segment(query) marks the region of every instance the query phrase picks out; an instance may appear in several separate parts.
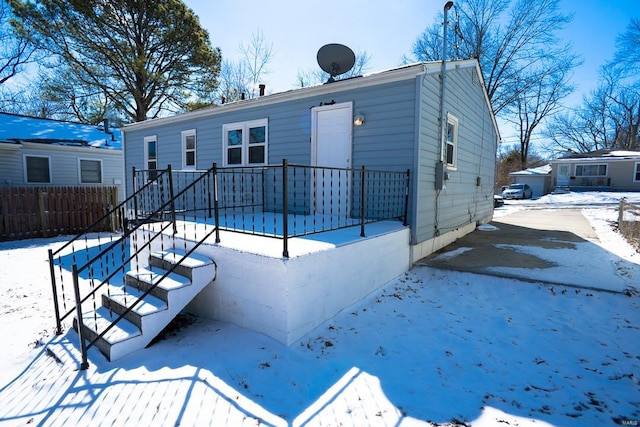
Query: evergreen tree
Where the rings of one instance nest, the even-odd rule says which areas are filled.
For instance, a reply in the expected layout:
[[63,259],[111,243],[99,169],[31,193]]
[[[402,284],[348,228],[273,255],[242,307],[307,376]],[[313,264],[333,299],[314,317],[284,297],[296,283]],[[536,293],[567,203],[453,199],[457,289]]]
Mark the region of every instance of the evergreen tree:
[[95,93],[96,97],[106,98],[110,107],[123,114],[131,121],[141,121],[174,111],[183,110],[195,102],[207,101],[216,89],[221,57],[219,49],[212,47],[207,31],[202,28],[196,15],[180,0],[55,0],[32,1],[8,0],[17,19],[14,25],[20,34],[28,35],[35,45],[49,52],[64,71],[72,76],[70,80],[84,87],[83,93]]

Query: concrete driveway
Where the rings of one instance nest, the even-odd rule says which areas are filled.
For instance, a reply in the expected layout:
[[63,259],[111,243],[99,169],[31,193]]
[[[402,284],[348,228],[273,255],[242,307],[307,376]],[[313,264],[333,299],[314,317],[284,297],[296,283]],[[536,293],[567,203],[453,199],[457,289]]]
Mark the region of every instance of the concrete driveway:
[[640,280],[640,267],[617,256],[601,247],[596,233],[578,209],[545,210],[538,209],[515,212],[478,227],[475,231],[422,260],[417,264],[438,268],[485,274],[543,283],[568,286],[585,289],[610,291],[617,293],[635,294]]

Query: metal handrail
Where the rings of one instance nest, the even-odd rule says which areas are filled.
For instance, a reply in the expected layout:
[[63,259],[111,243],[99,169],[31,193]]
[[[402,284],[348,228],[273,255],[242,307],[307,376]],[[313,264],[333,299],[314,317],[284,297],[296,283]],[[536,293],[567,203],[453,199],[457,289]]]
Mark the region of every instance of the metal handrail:
[[48,256],[53,297],[56,322],[55,334],[59,336],[62,332],[62,328],[61,321],[69,315],[68,313],[61,317],[60,312],[56,278],[55,276],[54,257],[58,255],[65,249],[80,239],[86,236],[97,225],[115,214],[121,214],[121,220],[125,221],[124,210],[129,202],[133,201],[142,192],[155,183],[170,170],[163,170],[158,172],[155,178],[144,185],[130,196],[107,212],[101,217],[72,238],[61,247],[54,251],[50,249],[48,251]]
[[[145,222],[141,222],[132,229],[127,230],[124,236],[118,241],[111,244],[79,268],[74,262],[72,266],[76,304],[75,309],[77,313],[78,331],[82,354],[82,360],[80,369],[86,369],[88,365],[87,351],[129,313],[154,289],[208,238],[217,230],[217,225],[201,239],[175,264],[167,271],[146,291],[135,299],[127,308],[88,344],[85,343],[81,333],[83,326],[81,304],[90,298],[95,296],[97,291],[113,277],[119,269],[115,270],[97,286],[92,289],[85,297],[81,299],[79,289],[79,274],[101,258],[121,242],[125,238],[137,231]],[[216,169],[215,165],[176,194],[171,190],[172,197],[153,212],[147,215],[146,219],[152,218],[163,211],[168,205],[174,209],[174,201],[196,185]],[[162,234],[169,226],[173,224],[173,234],[176,235],[175,216],[175,209],[172,213],[172,220],[140,248],[137,248],[135,253],[130,255],[124,265],[132,260],[147,247],[150,247],[152,241]],[[169,177],[171,177],[171,169],[169,168]]]
[[[134,193],[94,223],[55,252],[49,251],[49,255],[57,325],[74,311],[78,311],[78,331],[83,329],[81,305],[91,298],[120,271],[135,259],[172,225],[172,240],[177,234],[176,205],[182,205],[185,212],[194,212],[194,221],[198,221],[197,212],[207,209],[209,219],[213,213],[213,229],[194,239],[195,244],[184,256],[158,279],[149,289],[139,296],[112,322],[87,345],[80,336],[83,355],[82,368],[88,366],[86,350],[91,347],[129,313],[154,289],[206,240],[215,234],[216,243],[220,242],[220,211],[229,209],[242,216],[243,229],[237,230],[234,222],[230,230],[248,234],[261,234],[244,230],[245,212],[253,217],[262,214],[262,235],[283,239],[283,257],[289,258],[289,238],[359,225],[361,236],[365,237],[365,223],[389,219],[401,219],[407,226],[410,172],[385,171],[372,169],[326,167],[292,164],[283,159],[282,165],[217,168],[217,164],[205,171],[187,171],[201,176],[184,179],[185,186],[174,191],[174,175],[183,171],[160,170],[139,189],[135,189],[136,170],[134,169]],[[76,303],[74,308],[60,317],[59,312],[53,257],[88,233],[95,225],[115,214],[122,215],[125,226],[120,237],[99,248],[99,253],[78,267],[74,254],[72,270]],[[125,259],[124,251],[111,273],[107,264],[106,276],[98,278],[100,282],[96,287],[91,276],[92,288],[86,296],[80,296],[79,274],[89,269],[92,276],[93,266],[149,222],[159,218],[162,223],[167,213],[171,218],[149,235],[146,241]],[[337,227],[332,220],[326,229],[323,217],[321,228],[316,229],[315,216],[312,231],[307,230],[305,222],[301,232],[296,223],[299,213],[318,208],[318,186],[322,186],[322,210],[315,211],[332,217],[337,211]],[[142,201],[144,214],[139,217],[137,197],[164,178],[168,178],[168,200],[165,186],[146,194],[150,197]],[[131,201],[135,202],[136,222],[127,222],[124,212]],[[265,212],[273,212],[273,234],[266,234]],[[276,215],[279,210],[282,216],[282,236],[276,234]],[[219,174],[232,174],[228,181],[219,181]],[[209,180],[201,190],[197,186],[213,176],[213,186]],[[232,182],[228,188],[219,189],[220,182]],[[293,229],[289,221],[289,208],[293,209]],[[219,198],[222,193],[227,197],[222,207]],[[309,173],[295,173],[298,169],[314,171]],[[245,181],[244,173],[254,174],[260,171]],[[326,185],[328,205],[324,205]],[[334,188],[338,197],[334,207]],[[235,191],[239,191],[238,205]],[[240,178],[235,178],[234,173],[240,174]]]

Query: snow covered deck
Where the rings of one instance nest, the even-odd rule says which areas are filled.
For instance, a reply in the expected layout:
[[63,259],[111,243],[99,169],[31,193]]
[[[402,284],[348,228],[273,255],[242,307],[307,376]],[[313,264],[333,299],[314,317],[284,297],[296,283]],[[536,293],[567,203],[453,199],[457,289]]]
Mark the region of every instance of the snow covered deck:
[[[283,239],[259,235],[245,234],[228,230],[221,230],[219,244],[212,236],[197,248],[196,252],[213,259],[217,265],[217,277],[213,284],[205,288],[187,308],[189,312],[209,318],[230,322],[267,335],[287,345],[291,344],[347,306],[359,300],[410,269],[410,232],[400,221],[381,221],[366,224],[366,237],[360,237],[360,225],[324,232],[289,238],[289,259],[282,256]],[[204,222],[177,222],[177,246],[190,249],[211,225]],[[305,221],[296,221],[295,226],[301,231]],[[156,239],[154,250],[159,250],[160,239]],[[160,225],[145,227],[147,233]],[[314,222],[312,218],[307,218],[307,227]]]

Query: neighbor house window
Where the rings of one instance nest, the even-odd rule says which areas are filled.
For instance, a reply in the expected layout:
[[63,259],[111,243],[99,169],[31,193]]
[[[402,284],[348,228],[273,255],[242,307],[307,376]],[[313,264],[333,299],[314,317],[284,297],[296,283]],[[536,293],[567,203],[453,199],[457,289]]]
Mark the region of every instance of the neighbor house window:
[[195,129],[192,130],[182,131],[182,141],[183,163],[183,169],[196,169],[196,133]]
[[593,177],[600,176],[602,177],[607,176],[607,164],[589,164],[587,165],[575,165],[575,175],[583,177]]
[[158,165],[157,160],[157,136],[148,136],[144,138],[145,158],[145,166],[148,171],[148,177],[150,181],[156,178],[157,174],[156,170]]
[[27,183],[51,183],[50,157],[42,156],[25,156],[24,161],[26,180]]
[[268,130],[267,128],[268,124],[267,119],[255,120],[256,121],[227,124],[223,126],[223,136],[224,162],[225,166],[259,165],[263,165],[267,164]]
[[635,163],[634,176],[634,182],[640,182],[640,161],[639,163]]
[[448,115],[447,119],[446,138],[446,163],[449,168],[455,168],[457,164],[457,153],[458,131],[458,119],[451,115]]
[[78,159],[79,167],[79,177],[80,183],[85,184],[97,184],[102,183],[102,164],[101,160]]

